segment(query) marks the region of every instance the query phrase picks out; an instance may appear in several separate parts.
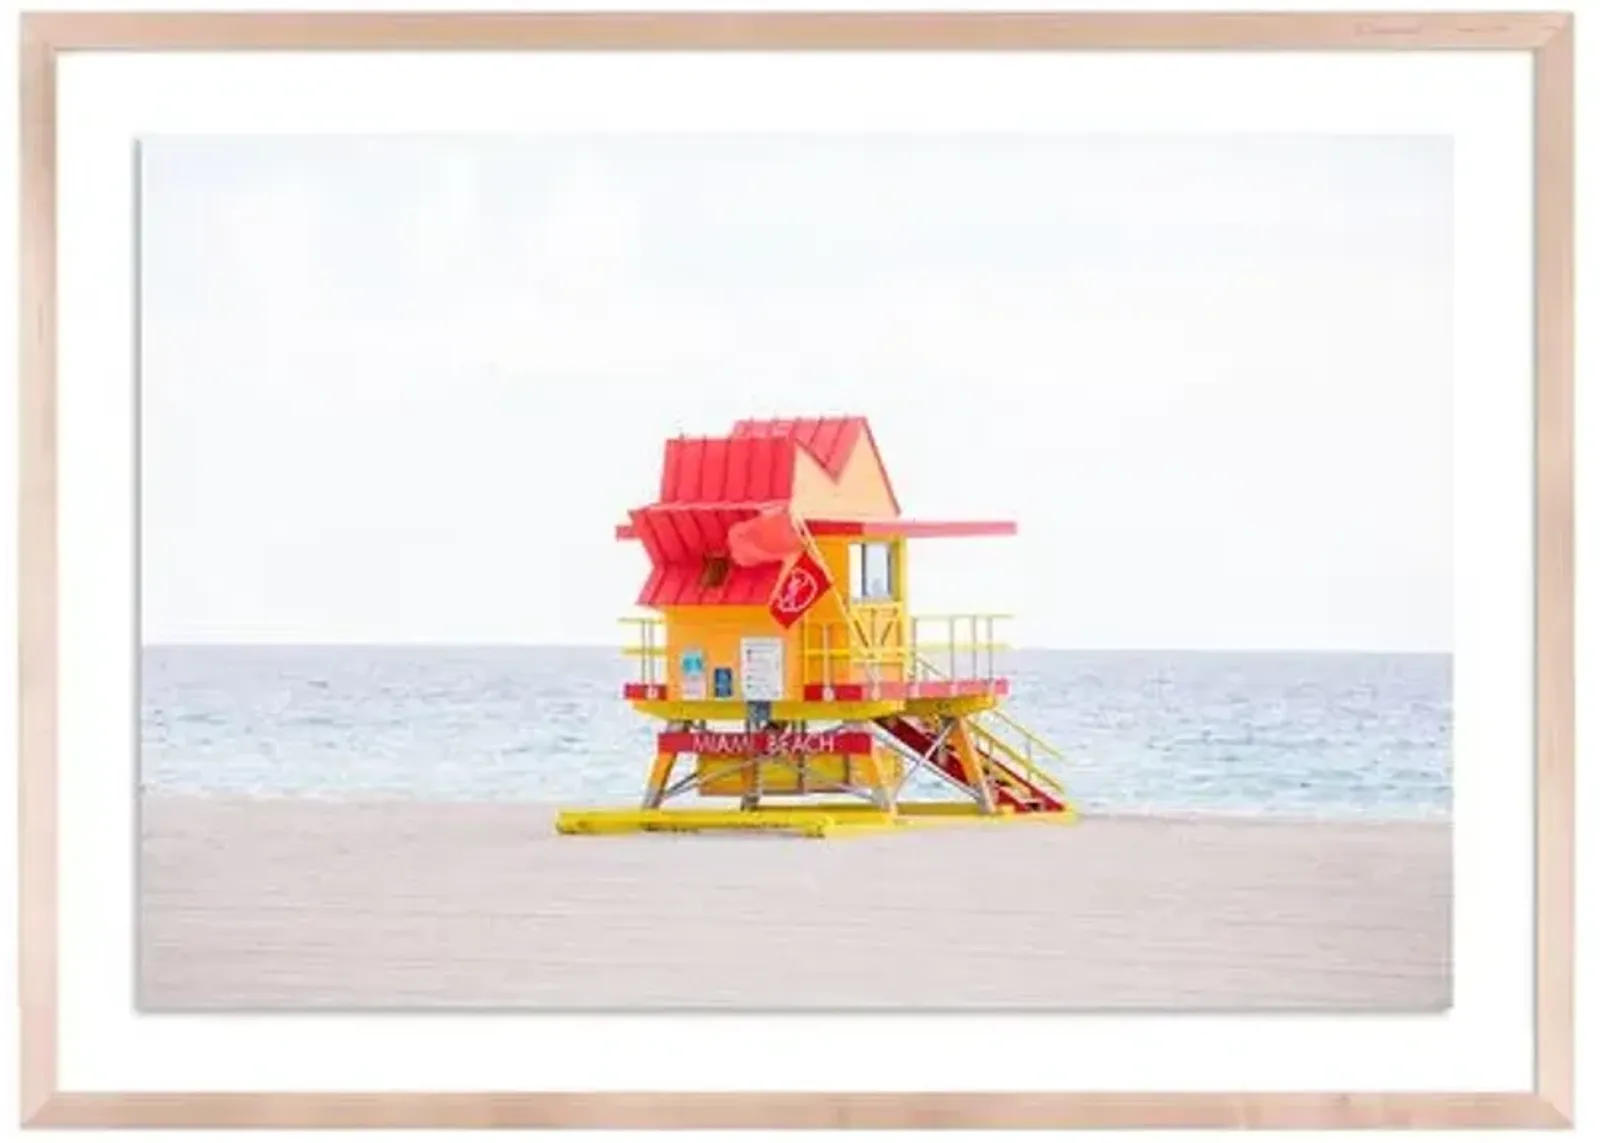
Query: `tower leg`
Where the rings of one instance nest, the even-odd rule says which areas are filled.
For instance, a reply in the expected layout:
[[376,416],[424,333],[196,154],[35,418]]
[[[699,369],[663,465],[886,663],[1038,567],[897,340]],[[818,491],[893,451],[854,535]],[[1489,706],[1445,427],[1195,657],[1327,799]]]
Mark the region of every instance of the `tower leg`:
[[956,717],[950,720],[951,724],[948,742],[957,754],[966,783],[975,791],[980,806],[985,814],[994,814],[996,810],[994,792],[982,763],[982,759],[974,743],[965,718]]
[[[869,753],[861,757],[861,766],[866,785],[872,792],[872,800],[877,807],[889,813],[895,812],[896,787],[882,766],[876,753]],[[860,726],[852,725],[846,729],[857,730]],[[849,784],[849,777],[847,772],[845,784]]]
[[660,807],[678,757],[675,752],[658,752],[652,766],[643,802],[643,808],[652,809]]
[[741,810],[753,810],[758,807],[763,790],[762,786],[764,771],[764,759],[758,756],[753,756],[748,760],[745,772],[745,790],[741,797],[740,804]]

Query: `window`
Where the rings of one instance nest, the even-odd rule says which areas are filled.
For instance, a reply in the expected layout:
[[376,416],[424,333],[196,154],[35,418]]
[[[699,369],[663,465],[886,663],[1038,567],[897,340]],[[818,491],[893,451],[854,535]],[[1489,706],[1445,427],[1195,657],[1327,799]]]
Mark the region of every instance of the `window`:
[[858,600],[888,600],[893,598],[893,574],[892,545],[888,543],[867,543],[852,545],[850,551],[850,577],[852,598]]

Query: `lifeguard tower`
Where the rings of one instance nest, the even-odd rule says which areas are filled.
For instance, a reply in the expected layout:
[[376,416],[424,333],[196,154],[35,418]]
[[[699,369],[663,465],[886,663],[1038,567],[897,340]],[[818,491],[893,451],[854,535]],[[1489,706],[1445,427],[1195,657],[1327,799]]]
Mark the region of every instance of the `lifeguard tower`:
[[[935,522],[904,519],[870,428],[864,417],[740,421],[726,437],[667,440],[658,499],[633,511],[616,536],[643,544],[652,568],[637,603],[654,614],[632,619],[639,673],[622,696],[640,713],[663,723],[639,808],[564,811],[557,819],[561,833],[754,828],[786,830],[819,837],[939,821],[1070,822],[1075,815],[1063,788],[1042,764],[1060,754],[1004,711],[1010,681],[997,668],[996,614],[908,617],[905,606],[910,539],[1012,535],[1014,522]],[[951,795],[946,800],[903,800],[901,793],[919,772]],[[690,796],[727,800],[720,809],[672,804]]]

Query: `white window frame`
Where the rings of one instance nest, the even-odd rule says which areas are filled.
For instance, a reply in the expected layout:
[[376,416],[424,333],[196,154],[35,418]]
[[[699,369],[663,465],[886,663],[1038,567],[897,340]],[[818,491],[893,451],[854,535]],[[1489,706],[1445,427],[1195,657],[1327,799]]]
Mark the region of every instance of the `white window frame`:
[[[850,545],[850,596],[852,601],[865,603],[894,601],[895,595],[894,543],[888,541],[864,541]],[[869,554],[873,548],[883,552],[883,579],[881,592],[869,592],[869,577],[874,569]]]

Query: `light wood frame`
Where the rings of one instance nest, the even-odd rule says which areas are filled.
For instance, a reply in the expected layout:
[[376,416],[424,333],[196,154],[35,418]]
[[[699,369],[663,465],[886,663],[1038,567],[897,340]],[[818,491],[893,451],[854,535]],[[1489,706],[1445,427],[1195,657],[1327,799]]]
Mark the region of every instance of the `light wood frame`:
[[[21,29],[20,885],[21,1120],[30,1126],[1133,1127],[1132,1126],[1391,1127],[1562,1126],[1571,1123],[1573,1101],[1573,18],[1568,14],[24,14]],[[1532,53],[1536,88],[1536,1080],[1532,1090],[1481,1094],[120,1094],[58,1090],[57,868],[56,57],[66,51],[119,50],[963,49],[1498,50]]]

